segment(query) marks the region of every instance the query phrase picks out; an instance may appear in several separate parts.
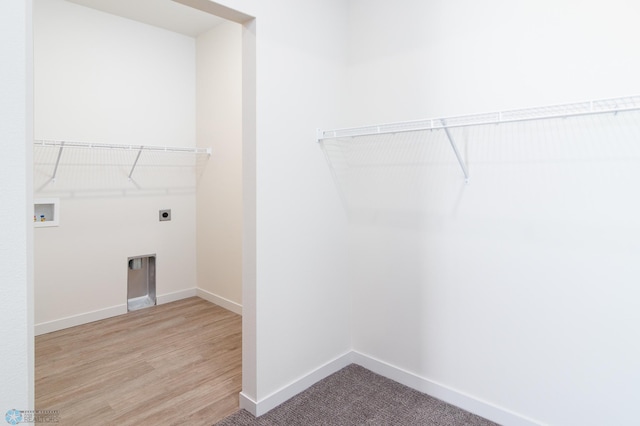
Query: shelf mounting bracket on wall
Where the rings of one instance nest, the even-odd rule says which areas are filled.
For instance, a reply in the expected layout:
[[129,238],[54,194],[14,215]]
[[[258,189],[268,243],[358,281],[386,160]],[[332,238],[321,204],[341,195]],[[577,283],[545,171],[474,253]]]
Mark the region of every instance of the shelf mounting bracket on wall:
[[133,173],[135,169],[142,152],[144,148],[144,146],[140,146],[140,147],[135,160],[128,176],[128,180],[131,181]]
[[52,181],[55,182],[56,180],[57,172],[64,146],[64,142],[61,142],[59,146],[59,149],[55,165],[52,177]]
[[465,183],[468,183],[469,179],[468,169],[463,159],[451,134],[449,130],[446,126],[445,120],[442,120],[443,128],[453,150],[464,175]]
[[52,177],[52,181],[55,183],[62,155],[63,149],[114,150],[132,151],[137,150],[137,155],[128,176],[130,182],[140,158],[143,151],[147,151],[199,155],[206,155],[210,157],[212,153],[212,148],[173,147],[167,146],[136,145],[114,144],[86,142],[61,141],[49,140],[34,140],[34,147],[58,148],[58,153]]
[[450,117],[418,120],[331,130],[317,130],[317,142],[329,139],[348,138],[385,134],[390,134],[431,130],[444,130],[465,176],[465,182],[469,179],[468,170],[448,129],[454,128],[506,123],[522,122],[547,119],[554,119],[612,113],[616,115],[620,112],[640,110],[640,95],[629,96],[555,105],[467,115]]

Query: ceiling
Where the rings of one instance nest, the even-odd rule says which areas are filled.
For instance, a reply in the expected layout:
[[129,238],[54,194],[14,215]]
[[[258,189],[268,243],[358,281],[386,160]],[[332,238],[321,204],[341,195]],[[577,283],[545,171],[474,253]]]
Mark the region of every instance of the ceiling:
[[214,15],[195,9],[172,0],[66,0],[74,3],[126,18],[186,35],[192,37],[196,37],[200,34],[221,23],[223,19]]

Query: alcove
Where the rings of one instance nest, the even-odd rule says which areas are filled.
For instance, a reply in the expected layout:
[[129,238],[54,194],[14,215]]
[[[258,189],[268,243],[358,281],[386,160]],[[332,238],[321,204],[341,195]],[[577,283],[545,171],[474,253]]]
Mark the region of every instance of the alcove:
[[[242,174],[241,25],[175,2],[142,1],[135,2],[83,0],[34,1],[35,114],[34,185],[36,198],[58,198],[64,207],[65,223],[49,232],[35,231],[35,317],[36,335],[127,312],[127,273],[122,263],[136,253],[156,253],[160,260],[156,274],[158,304],[197,295],[240,314],[242,304]],[[158,221],[158,210],[172,209],[172,221]]]

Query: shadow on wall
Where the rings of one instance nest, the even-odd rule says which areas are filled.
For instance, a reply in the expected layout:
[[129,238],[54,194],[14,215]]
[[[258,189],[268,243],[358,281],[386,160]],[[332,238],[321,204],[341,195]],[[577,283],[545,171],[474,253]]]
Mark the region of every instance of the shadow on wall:
[[209,159],[209,155],[175,152],[143,151],[138,158],[138,150],[70,148],[65,148],[61,151],[58,147],[36,145],[34,149],[34,191],[40,196],[89,197],[119,197],[136,194],[136,196],[147,195],[186,194],[195,193],[197,184],[204,171]]
[[[443,130],[326,140],[321,145],[351,224],[349,241],[352,280],[354,287],[353,349],[405,370],[455,387],[473,373],[479,390],[510,359],[525,359],[541,347],[534,336],[555,340],[554,325],[562,321],[567,303],[585,308],[594,302],[577,303],[575,299],[592,293],[579,290],[603,281],[622,295],[628,278],[638,276],[631,262],[621,267],[611,254],[635,255],[638,245],[640,205],[633,194],[640,179],[640,112],[622,113],[450,129],[471,175],[467,185]],[[514,377],[529,380],[527,367],[513,370]],[[588,307],[574,313],[585,321],[594,316]],[[497,357],[495,347],[505,349]],[[553,350],[543,354],[553,359]],[[518,342],[505,348],[505,342]]]
[[354,295],[353,346],[355,350],[379,360],[401,367],[419,365],[426,355],[420,337],[427,331],[421,307],[423,299],[434,297],[431,288],[422,284],[429,278],[422,267],[431,254],[429,242],[422,237],[426,229],[444,226],[442,220],[447,216],[455,217],[466,188],[463,174],[444,132],[427,131],[329,140],[325,140],[321,144],[350,223],[349,256]]
[[[352,223],[404,228],[423,228],[426,219],[455,218],[468,197],[480,194],[491,197],[491,204],[480,203],[488,212],[503,208],[505,213],[515,213],[513,204],[526,205],[528,196],[535,192],[536,208],[544,215],[552,205],[565,204],[566,195],[561,188],[587,173],[605,173],[609,164],[636,162],[640,159],[640,145],[628,141],[640,138],[640,111],[611,114],[449,129],[470,171],[470,184],[465,184],[463,174],[443,130],[435,130],[323,140],[320,145],[325,155],[344,208]],[[526,170],[527,174],[513,173],[514,169]],[[618,174],[629,168],[621,167]],[[560,168],[567,171],[550,170]]]
[[350,138],[328,139],[320,143],[330,168],[343,205],[351,223],[366,224],[385,227],[420,228],[424,225],[424,217],[435,211],[430,207],[448,205],[454,215],[465,188],[464,177],[443,131],[424,131]]

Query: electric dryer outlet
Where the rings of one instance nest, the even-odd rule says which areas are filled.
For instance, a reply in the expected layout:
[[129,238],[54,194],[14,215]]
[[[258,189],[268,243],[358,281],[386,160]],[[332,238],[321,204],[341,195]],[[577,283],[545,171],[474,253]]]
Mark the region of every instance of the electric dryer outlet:
[[166,209],[162,210],[159,210],[159,221],[170,221],[171,219],[171,209]]

